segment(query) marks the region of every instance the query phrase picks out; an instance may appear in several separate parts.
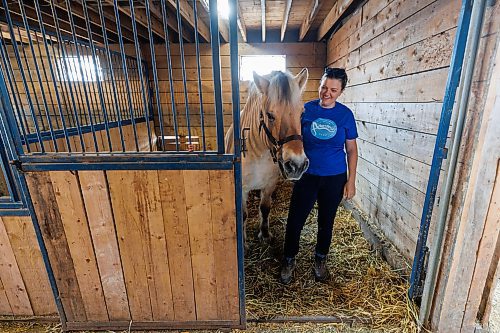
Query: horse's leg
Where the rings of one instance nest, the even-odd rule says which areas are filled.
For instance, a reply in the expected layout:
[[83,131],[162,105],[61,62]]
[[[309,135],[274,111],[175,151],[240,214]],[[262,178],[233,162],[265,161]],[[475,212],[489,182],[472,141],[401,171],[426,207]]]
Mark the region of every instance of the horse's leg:
[[269,230],[269,223],[268,218],[271,207],[271,203],[272,199],[271,196],[274,191],[276,187],[276,184],[271,184],[271,185],[261,190],[260,197],[260,230],[258,236],[260,240],[269,243],[272,237],[272,235]]

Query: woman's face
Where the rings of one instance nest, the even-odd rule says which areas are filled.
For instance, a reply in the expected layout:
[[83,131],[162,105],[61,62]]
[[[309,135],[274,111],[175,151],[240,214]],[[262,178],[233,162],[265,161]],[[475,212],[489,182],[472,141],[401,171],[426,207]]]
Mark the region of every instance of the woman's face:
[[341,81],[337,79],[323,78],[320,84],[319,91],[320,105],[326,108],[333,107],[337,98],[341,95],[342,91],[342,86]]

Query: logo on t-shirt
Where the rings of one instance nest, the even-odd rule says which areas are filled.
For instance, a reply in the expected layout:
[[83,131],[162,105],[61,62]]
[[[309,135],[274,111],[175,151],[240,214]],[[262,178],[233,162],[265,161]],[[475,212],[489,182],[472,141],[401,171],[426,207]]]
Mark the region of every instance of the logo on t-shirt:
[[313,135],[315,137],[322,140],[326,140],[330,139],[336,135],[337,131],[337,126],[333,120],[322,118],[318,118],[312,122],[311,127],[311,132]]

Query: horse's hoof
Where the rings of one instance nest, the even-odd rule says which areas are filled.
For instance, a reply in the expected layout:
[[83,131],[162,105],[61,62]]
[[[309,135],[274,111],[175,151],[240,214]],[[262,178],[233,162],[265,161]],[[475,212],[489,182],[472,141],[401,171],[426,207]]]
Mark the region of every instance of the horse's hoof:
[[258,235],[258,237],[261,242],[266,244],[270,244],[272,240],[273,237],[271,233],[267,233],[267,235],[264,235],[261,230]]

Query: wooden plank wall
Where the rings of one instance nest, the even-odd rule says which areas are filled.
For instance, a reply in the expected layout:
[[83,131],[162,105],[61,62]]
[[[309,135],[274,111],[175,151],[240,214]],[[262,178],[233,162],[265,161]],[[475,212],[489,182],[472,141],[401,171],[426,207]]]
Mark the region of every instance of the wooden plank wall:
[[[402,253],[409,260],[413,259],[437,130],[461,1],[434,0],[412,1],[370,0],[357,10],[333,36],[328,42],[327,53],[327,64],[332,67],[346,67],[349,78],[348,86],[339,100],[349,106],[354,111],[359,133],[359,159],[356,195],[354,201],[381,229],[385,235]],[[428,239],[432,242],[433,232],[432,228]]]
[[222,320],[239,325],[239,308],[234,187],[233,171],[127,171],[40,172],[27,174],[29,187],[54,271],[69,325],[76,327],[84,322],[94,325],[108,324],[128,327],[129,321],[142,322],[161,321],[167,328],[170,323]]
[[39,249],[32,222],[30,217],[12,217],[2,216],[0,222],[0,316],[56,316],[57,312],[52,292],[40,250]]
[[[286,55],[286,65],[288,70],[295,75],[299,73],[302,68],[307,67],[309,71],[309,81],[304,96],[305,101],[310,99],[317,98],[317,87],[324,68],[326,53],[325,45],[321,43],[257,43],[255,44],[239,44],[239,55]],[[203,107],[205,118],[205,132],[207,143],[207,149],[216,149],[215,115],[211,49],[209,44],[200,44],[200,53]],[[189,112],[192,134],[201,137],[200,119],[200,106],[196,57],[196,52],[193,44],[184,45]],[[166,135],[174,135],[169,79],[168,62],[164,45],[158,45],[155,50],[159,80],[159,86],[161,106]],[[180,52],[178,44],[171,44],[175,103],[176,107],[179,127],[180,136],[187,136],[186,112]],[[223,44],[220,49],[221,59],[222,94],[225,130],[232,122],[230,55],[229,44]],[[248,96],[248,82],[240,81],[240,105],[242,109]],[[156,119],[156,131],[159,135],[159,120]],[[146,58],[150,59],[149,50],[144,50]],[[156,110],[156,102],[154,98],[153,102]],[[152,71],[149,78],[153,79]],[[150,65],[150,70],[154,67]]]
[[500,45],[500,2],[490,3],[486,10],[471,89],[459,160],[455,176],[454,190],[448,214],[448,220],[431,318],[431,328],[439,332],[474,332],[478,324],[487,325],[492,299],[491,295],[500,272],[498,268],[500,252],[500,210],[498,204],[500,196],[498,183],[500,179],[500,125],[500,54],[498,50]]

